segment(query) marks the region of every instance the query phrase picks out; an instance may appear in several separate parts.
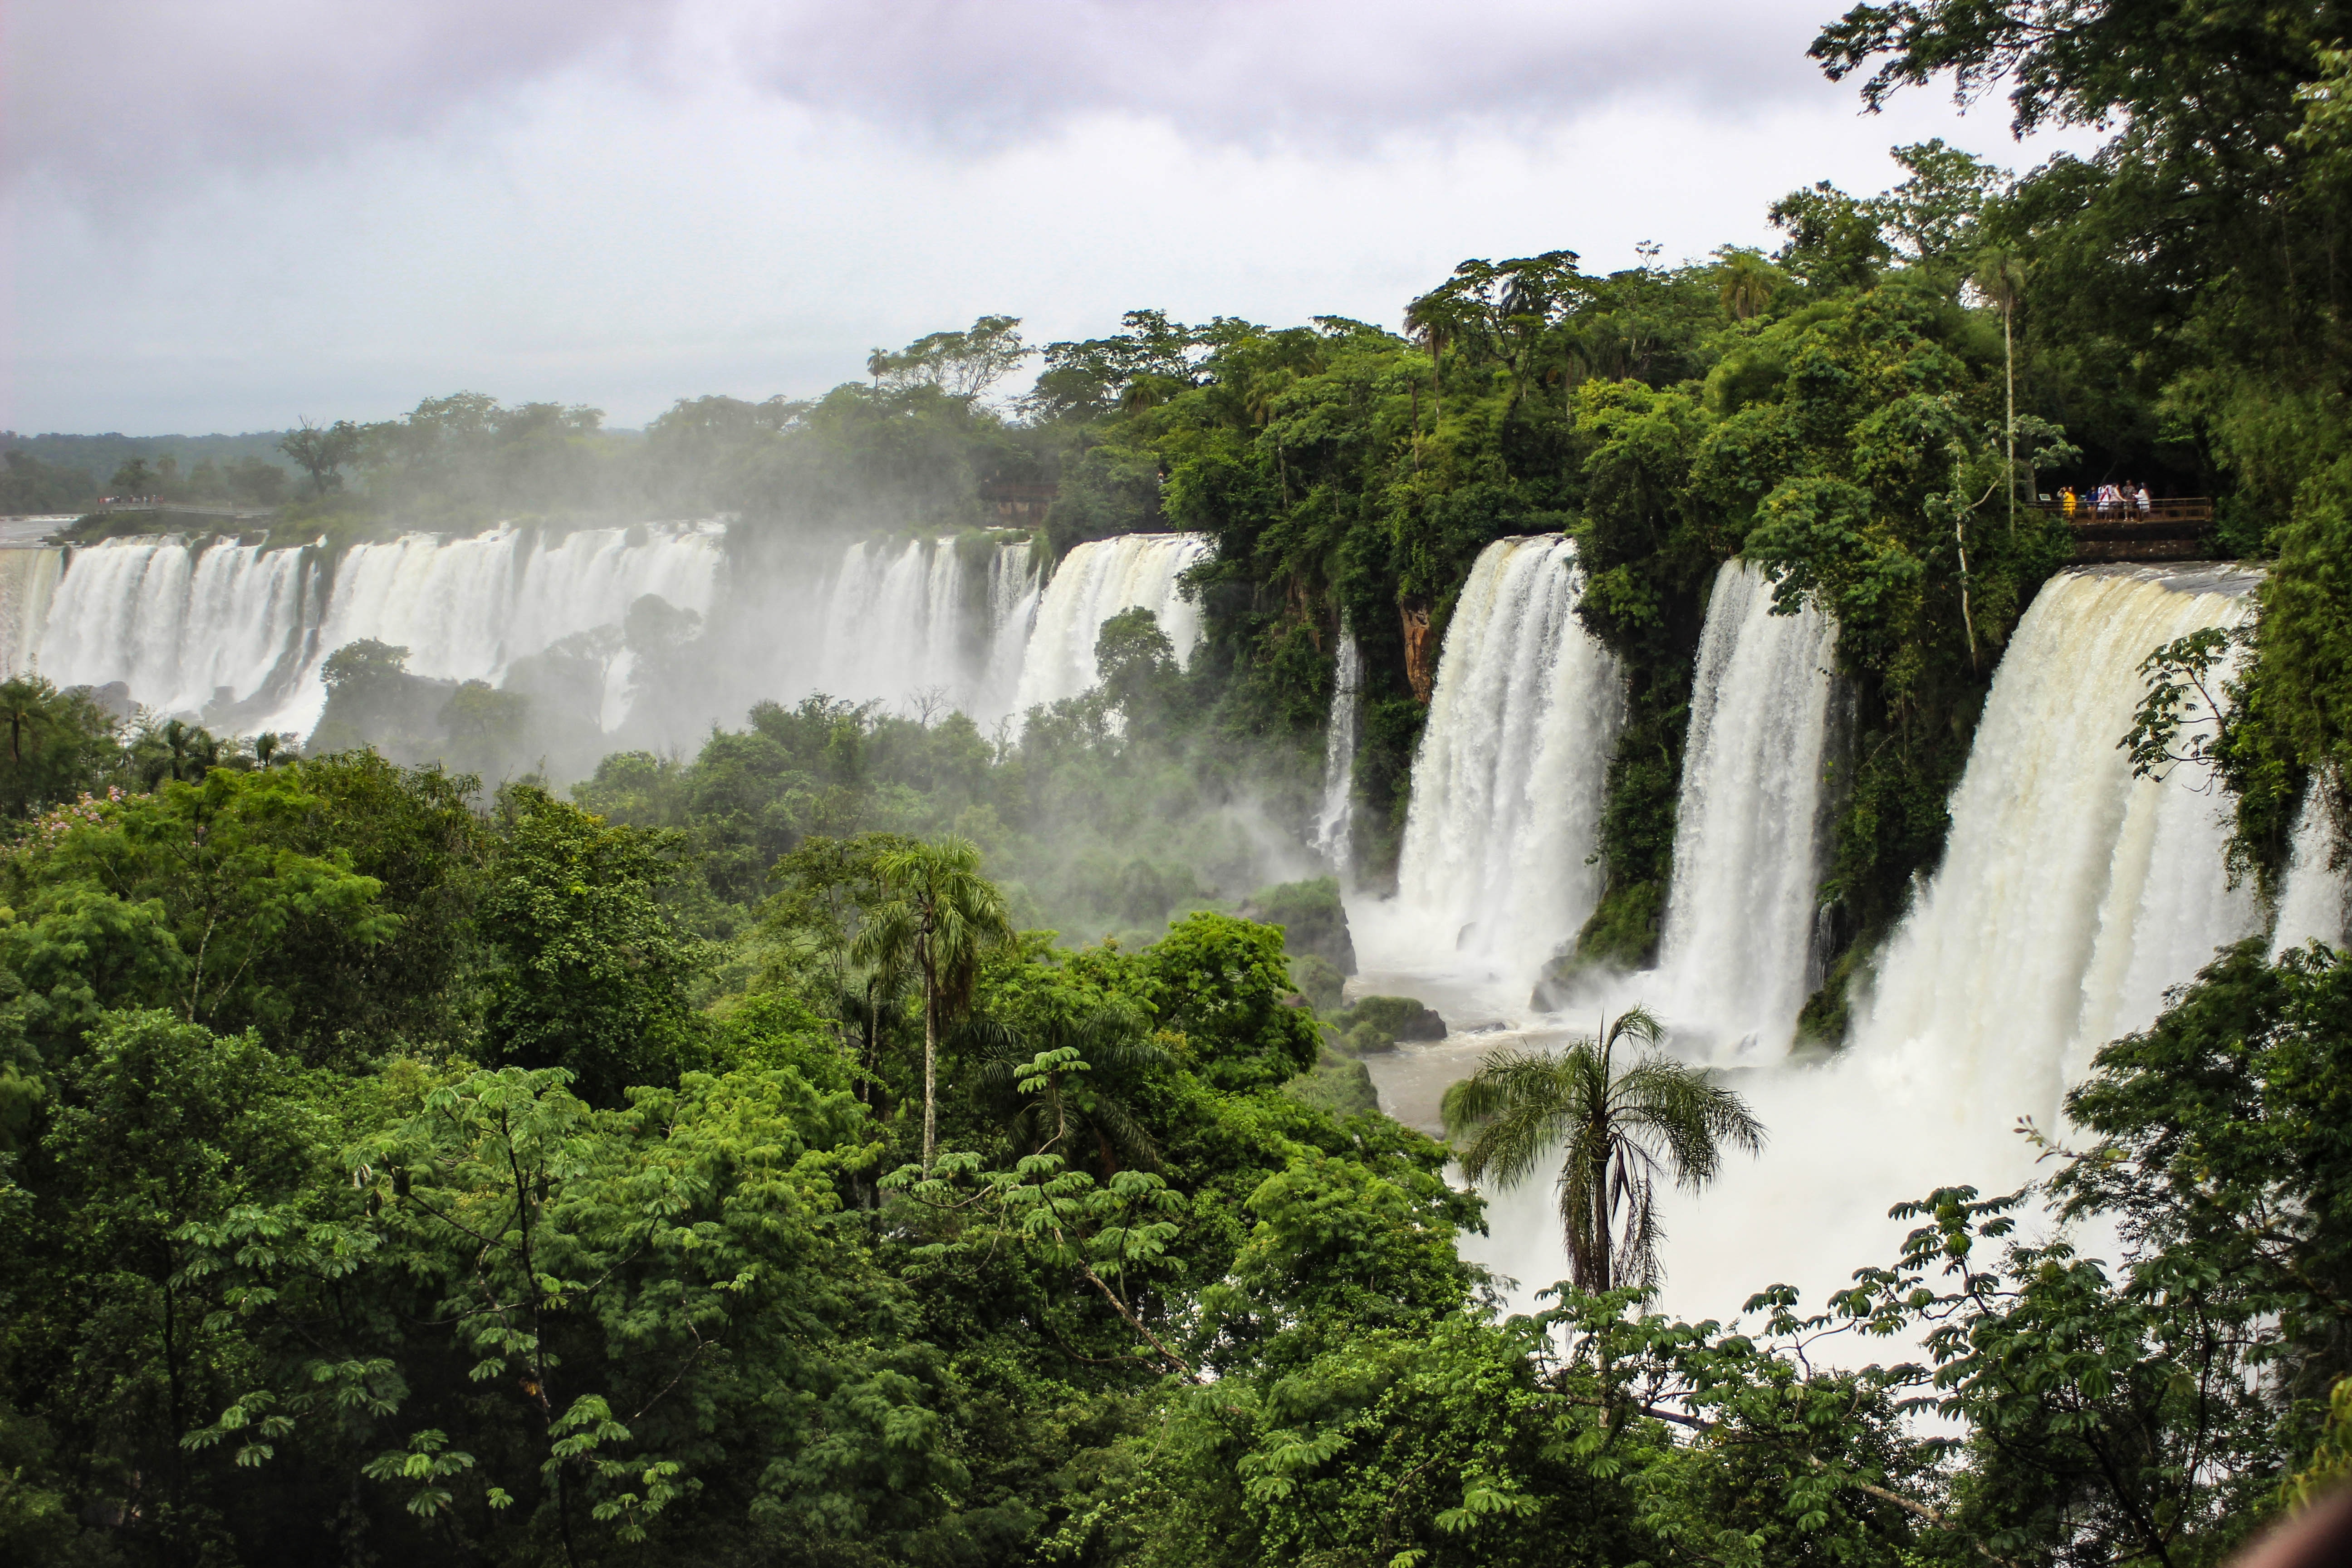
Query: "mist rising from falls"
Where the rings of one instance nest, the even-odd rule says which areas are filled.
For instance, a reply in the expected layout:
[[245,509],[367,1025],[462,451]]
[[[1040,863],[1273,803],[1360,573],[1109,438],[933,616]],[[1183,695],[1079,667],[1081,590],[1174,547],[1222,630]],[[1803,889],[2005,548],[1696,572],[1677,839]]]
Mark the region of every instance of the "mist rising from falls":
[[1738,1057],[1769,1061],[1785,1052],[1807,994],[1816,888],[1822,869],[1821,817],[1836,626],[1810,605],[1795,616],[1772,615],[1773,584],[1745,561],[1733,560],[1719,570],[1701,637],[1677,813],[1673,879],[1661,942],[1656,1005],[1679,1033],[1706,1036]]
[[2280,898],[2272,940],[2273,953],[2302,946],[2315,939],[2340,951],[2346,946],[2348,889],[2346,869],[2335,864],[2338,849],[2337,836],[2325,781],[2315,773],[2307,786],[2292,837],[2289,863]]
[[1430,707],[1415,761],[1395,900],[1368,932],[1376,967],[1412,970],[1451,962],[1524,992],[1547,959],[1573,939],[1599,900],[1602,873],[1589,861],[1597,841],[1608,763],[1624,715],[1623,677],[1616,660],[1582,627],[1573,610],[1583,582],[1571,542],[1555,534],[1496,541],[1480,553],[1458,597],[1445,636]]
[[1077,694],[1095,684],[1094,644],[1105,619],[1133,605],[1152,609],[1181,660],[1200,639],[1200,611],[1177,590],[1181,571],[1208,554],[1209,541],[1191,533],[1124,536],[1076,548],[1045,590],[1044,546],[1015,531],[849,545],[830,572],[809,551],[772,552],[757,570],[728,569],[727,529],[717,523],[648,523],[560,534],[501,525],[467,537],[415,532],[334,553],[320,545],[269,548],[232,539],[130,538],[79,548],[0,551],[0,665],[37,668],[61,686],[127,684],[131,700],[159,716],[194,716],[227,733],[313,730],[326,704],[321,665],[333,651],[364,638],[408,647],[410,672],[431,679],[502,683],[520,662],[584,633],[619,633],[633,605],[646,595],[702,616],[699,651],[686,658],[691,690],[647,688],[634,652],[602,645],[575,648],[603,689],[560,698],[520,671],[535,700],[557,700],[622,744],[679,744],[705,722],[738,722],[753,700],[795,701],[817,691],[902,711],[960,710],[990,725],[1027,704]]
[[987,589],[990,630],[987,667],[982,679],[974,717],[994,718],[1012,711],[1024,662],[1044,591],[1039,571],[1039,553],[1034,542],[1024,539],[1001,545],[990,557]]
[[1179,580],[1183,571],[1207,557],[1212,546],[1206,536],[1189,533],[1129,534],[1079,544],[1061,561],[1039,602],[1015,690],[1015,713],[1083,693],[1097,683],[1095,645],[1104,622],[1132,606],[1152,610],[1180,664],[1187,661],[1202,633],[1199,607],[1181,595]]
[[[410,647],[410,671],[426,677],[499,682],[512,661],[575,634],[621,624],[636,600],[649,594],[699,616],[711,605],[721,560],[719,531],[688,524],[581,530],[543,544],[536,535],[509,527],[458,540],[424,532],[352,548],[340,563],[320,641],[322,656],[362,637]],[[629,660],[624,656],[609,670],[599,722],[609,730],[625,715]],[[299,716],[324,706],[315,666],[289,711]]]
[[1350,845],[1352,763],[1360,739],[1360,690],[1363,672],[1360,647],[1351,630],[1341,629],[1336,656],[1333,699],[1327,727],[1321,803],[1315,826],[1315,847],[1344,883],[1349,879],[1351,868]]

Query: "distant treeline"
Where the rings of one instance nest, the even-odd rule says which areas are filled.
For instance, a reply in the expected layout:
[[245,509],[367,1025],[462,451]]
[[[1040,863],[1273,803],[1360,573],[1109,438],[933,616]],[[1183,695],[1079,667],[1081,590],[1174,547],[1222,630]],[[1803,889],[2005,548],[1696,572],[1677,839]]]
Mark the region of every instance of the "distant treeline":
[[259,506],[278,505],[291,494],[280,430],[228,435],[131,437],[121,435],[21,434],[0,430],[0,513],[78,511],[108,494],[155,495],[167,500],[198,502],[233,501]]

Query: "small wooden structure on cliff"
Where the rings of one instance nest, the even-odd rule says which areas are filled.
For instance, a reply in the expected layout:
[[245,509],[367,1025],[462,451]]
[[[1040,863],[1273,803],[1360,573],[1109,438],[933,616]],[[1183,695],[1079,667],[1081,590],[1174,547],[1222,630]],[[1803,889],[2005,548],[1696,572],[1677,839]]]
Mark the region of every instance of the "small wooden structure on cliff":
[[2150,562],[2200,559],[2209,556],[2214,526],[2213,503],[2210,498],[2174,498],[2153,501],[2144,513],[2135,504],[2100,508],[2079,502],[2070,516],[2061,501],[2038,502],[2035,510],[2067,521],[2076,540],[2074,558],[2076,563]]

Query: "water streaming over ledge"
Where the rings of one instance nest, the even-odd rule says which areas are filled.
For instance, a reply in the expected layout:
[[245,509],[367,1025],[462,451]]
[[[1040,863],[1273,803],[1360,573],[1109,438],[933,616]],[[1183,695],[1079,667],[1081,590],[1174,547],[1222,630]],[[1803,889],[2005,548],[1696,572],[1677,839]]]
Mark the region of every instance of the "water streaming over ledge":
[[1856,1010],[1853,1057],[1890,1066],[1915,1062],[1942,1087],[1937,1114],[1979,1125],[2026,1113],[2052,1126],[2061,1096],[2102,1043],[2153,1021],[2167,987],[2189,980],[2218,945],[2259,931],[2263,919],[2250,889],[2227,887],[2225,801],[2210,778],[2184,766],[2165,782],[2136,777],[2118,742],[2146,689],[2137,667],[2151,650],[2205,626],[2234,625],[2248,612],[2251,578],[2185,577],[2140,567],[2064,573],[2046,584],[2022,619],[1998,671],[1951,811],[1945,860],[1893,939]]
[[1014,712],[1084,693],[1097,682],[1095,644],[1105,621],[1134,606],[1152,610],[1180,664],[1188,660],[1202,629],[1198,606],[1180,594],[1181,574],[1207,557],[1213,546],[1206,536],[1193,533],[1126,534],[1076,545],[1059,563],[1038,605],[1015,689]]
[[[520,661],[576,635],[620,628],[636,600],[649,595],[701,616],[713,668],[706,711],[663,710],[658,731],[671,744],[706,721],[740,722],[741,705],[763,697],[790,701],[816,691],[901,711],[961,710],[988,726],[1032,703],[1076,694],[1094,684],[1094,643],[1106,618],[1135,605],[1153,610],[1181,659],[1199,639],[1200,612],[1178,591],[1181,573],[1209,552],[1209,541],[1192,533],[1126,536],[1076,546],[1046,589],[1044,546],[1015,531],[849,544],[833,572],[729,571],[723,524],[686,522],[584,529],[556,536],[505,525],[466,537],[417,532],[332,553],[321,545],[267,547],[233,538],[141,537],[76,548],[0,551],[0,665],[38,670],[62,686],[126,684],[132,700],[160,715],[193,715],[228,732],[311,730],[326,704],[320,666],[335,649],[365,637],[408,647],[414,674],[500,683]],[[594,715],[607,735],[638,731],[632,654],[608,658]]]
[[1315,847],[1344,884],[1351,879],[1351,789],[1354,755],[1360,742],[1360,708],[1363,671],[1360,647],[1351,630],[1342,629],[1336,652],[1333,699],[1327,727],[1321,802],[1315,825]]
[[1624,681],[1619,663],[1581,626],[1573,611],[1583,583],[1572,542],[1559,535],[1496,541],[1478,556],[1452,612],[1414,768],[1395,900],[1367,918],[1368,969],[1425,970],[1433,964],[1483,975],[1523,996],[1544,963],[1573,938],[1598,901],[1602,874],[1591,859],[1597,838],[1609,760],[1624,717]]
[[[1950,1184],[2003,1192],[2032,1179],[2034,1150],[2012,1131],[2021,1115],[2056,1129],[2061,1098],[2101,1043],[2153,1021],[2168,987],[2189,981],[2218,946],[2262,930],[2263,916],[2249,889],[2229,889],[2222,858],[2226,802],[2185,769],[2163,782],[2136,778],[2117,743],[2144,692],[2137,667],[2151,649],[2204,626],[2234,624],[2247,612],[2251,573],[2111,567],[2063,574],[2046,584],[2019,626],[1997,675],[1959,786],[1947,853],[1856,995],[1856,1025],[1847,1048],[1827,1060],[1734,1058],[1729,1079],[1755,1106],[1772,1139],[1760,1161],[1736,1160],[1706,1195],[1674,1194],[1667,1205],[1665,1310],[1722,1316],[1763,1286],[1786,1280],[1817,1305],[1857,1267],[1888,1261],[1905,1226],[1885,1217],[1889,1205]],[[1520,1299],[1565,1274],[1548,1183],[1490,1194],[1489,1237],[1465,1240],[1465,1250],[1520,1282]],[[1627,977],[1602,1005],[1666,1001],[1657,973]],[[1517,1037],[1540,1044],[1591,1017],[1520,1017]],[[1486,1039],[1461,1039],[1430,1050],[1468,1071]],[[1402,1061],[1374,1070],[1411,1086],[1419,1068]],[[1731,689],[1727,659],[1714,721]]]
[[1786,1051],[1811,982],[1809,960],[1822,862],[1823,774],[1830,722],[1836,626],[1809,604],[1796,615],[1774,615],[1772,583],[1745,561],[1733,560],[1719,570],[1701,637],[1677,811],[1675,849],[1654,1005],[1692,1045],[1723,1059],[1774,1059]]
[[2347,881],[2346,869],[2335,863],[2338,850],[2337,836],[2323,779],[2315,776],[2307,787],[2292,836],[2290,856],[2272,937],[2273,953],[2317,941],[2340,950],[2345,947],[2347,926]]
[[12,676],[31,670],[37,663],[39,644],[62,567],[64,552],[53,547],[0,548],[0,676]]
[[989,724],[1009,710],[1039,590],[1031,542],[1024,538],[1008,541],[927,539],[898,542],[857,542],[848,547],[826,603],[818,684],[827,694],[854,701],[877,700],[893,709],[951,708]]

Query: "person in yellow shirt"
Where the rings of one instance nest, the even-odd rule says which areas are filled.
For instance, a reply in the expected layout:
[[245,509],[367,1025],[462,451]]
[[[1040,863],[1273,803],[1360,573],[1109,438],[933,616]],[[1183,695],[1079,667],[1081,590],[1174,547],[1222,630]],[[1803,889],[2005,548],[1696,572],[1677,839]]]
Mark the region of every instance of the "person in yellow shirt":
[[2078,507],[2078,500],[2074,488],[2070,485],[2062,488],[2060,499],[2063,515],[2070,523]]

